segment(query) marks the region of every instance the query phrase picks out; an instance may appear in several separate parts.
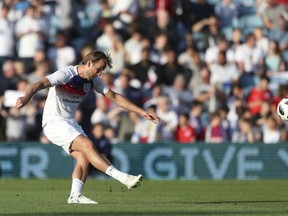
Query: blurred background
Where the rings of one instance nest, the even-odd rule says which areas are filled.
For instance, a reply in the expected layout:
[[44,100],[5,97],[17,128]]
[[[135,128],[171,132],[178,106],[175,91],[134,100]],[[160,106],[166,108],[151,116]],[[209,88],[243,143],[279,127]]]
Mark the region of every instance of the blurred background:
[[[243,153],[240,146],[230,148],[231,144],[241,143],[243,147],[255,145],[256,150],[247,151],[247,156],[261,156],[261,151],[267,152],[267,157],[274,152],[273,157],[280,157],[285,162],[288,157],[285,150],[281,149],[288,140],[287,125],[277,115],[277,105],[283,97],[288,97],[288,35],[287,31],[288,17],[288,3],[284,0],[119,0],[2,0],[0,4],[0,128],[0,158],[8,159],[16,155],[19,160],[23,159],[19,150],[35,143],[49,144],[40,124],[47,91],[40,91],[25,108],[18,110],[14,108],[15,99],[25,91],[28,85],[52,73],[61,67],[78,64],[85,55],[96,48],[111,54],[113,61],[113,68],[103,74],[101,78],[111,89],[124,95],[136,104],[151,112],[157,113],[162,120],[159,124],[153,124],[112,104],[102,95],[90,92],[80,106],[76,117],[86,133],[94,142],[98,149],[112,160],[114,155],[122,168],[127,161],[123,155],[135,154],[129,147],[133,144],[136,155],[141,155],[142,148],[154,154],[158,152],[150,145],[168,147],[161,156],[170,157],[169,151],[176,152],[186,144],[197,146],[187,158],[202,155],[209,167],[209,153],[199,153],[210,144],[220,144],[211,148],[211,155],[216,150],[220,161],[228,155],[237,161],[242,163],[237,154]],[[14,162],[8,163],[0,160],[0,164],[8,176]],[[276,144],[281,143],[275,147],[263,147],[262,144]],[[194,178],[190,167],[190,174],[185,174],[187,178]],[[256,170],[264,169],[264,161]],[[230,177],[242,175],[231,173]],[[186,167],[180,162],[180,168]],[[8,149],[15,145],[15,150]],[[152,178],[158,176],[150,173]],[[123,164],[119,163],[121,157]]]

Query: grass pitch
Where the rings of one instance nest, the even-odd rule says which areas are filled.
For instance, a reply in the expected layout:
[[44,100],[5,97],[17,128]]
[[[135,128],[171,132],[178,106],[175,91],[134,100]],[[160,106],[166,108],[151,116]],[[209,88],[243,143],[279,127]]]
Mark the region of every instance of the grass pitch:
[[209,216],[214,215],[221,216],[232,215],[265,216],[288,215],[288,180],[236,181],[232,180],[216,181],[205,180],[193,181],[154,181],[144,180],[140,188],[130,191],[125,188],[115,180],[99,180],[89,179],[86,184],[84,190],[85,195],[99,202],[99,205],[70,205],[66,204],[67,199],[70,191],[70,179],[27,180],[13,179],[0,179],[0,215],[29,215],[40,216],[73,215],[86,216],[90,215],[111,216],[117,215],[130,216],[134,216],[138,215],[143,216],[179,216],[190,215]]

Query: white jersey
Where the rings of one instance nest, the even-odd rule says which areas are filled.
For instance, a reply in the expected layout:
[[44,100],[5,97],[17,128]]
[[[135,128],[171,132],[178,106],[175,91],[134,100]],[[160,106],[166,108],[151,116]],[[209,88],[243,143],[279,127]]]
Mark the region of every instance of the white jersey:
[[104,84],[102,80],[98,77],[91,81],[82,78],[78,75],[77,68],[79,66],[68,66],[58,70],[52,74],[47,76],[52,86],[49,90],[44,109],[43,116],[42,124],[43,128],[48,122],[54,122],[65,119],[66,120],[70,120],[75,118],[76,111],[79,104],[87,93],[93,88],[99,93],[104,94],[108,92],[109,88]]

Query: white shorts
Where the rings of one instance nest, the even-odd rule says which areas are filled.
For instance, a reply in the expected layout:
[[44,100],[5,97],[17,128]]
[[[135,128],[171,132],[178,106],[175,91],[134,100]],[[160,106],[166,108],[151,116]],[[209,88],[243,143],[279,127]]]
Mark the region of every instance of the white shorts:
[[50,122],[46,124],[43,128],[43,130],[48,139],[53,143],[59,146],[61,146],[70,156],[70,146],[71,144],[77,136],[81,134],[85,136],[87,136],[84,132],[82,128],[77,122],[76,120],[60,120],[56,122]]

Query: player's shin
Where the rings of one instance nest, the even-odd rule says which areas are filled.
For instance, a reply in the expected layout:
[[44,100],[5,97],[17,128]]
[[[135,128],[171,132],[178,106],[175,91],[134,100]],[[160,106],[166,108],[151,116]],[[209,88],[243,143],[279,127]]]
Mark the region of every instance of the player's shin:
[[110,165],[105,172],[105,173],[113,178],[118,180],[119,181],[123,184],[125,184],[127,180],[128,174],[125,173],[120,171],[117,169],[112,165]]

